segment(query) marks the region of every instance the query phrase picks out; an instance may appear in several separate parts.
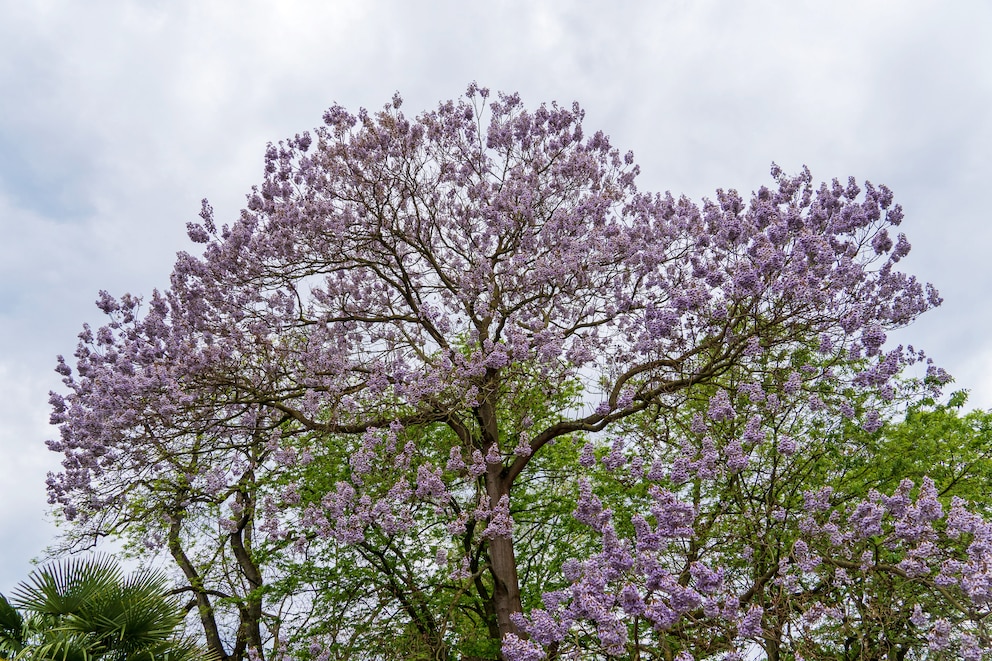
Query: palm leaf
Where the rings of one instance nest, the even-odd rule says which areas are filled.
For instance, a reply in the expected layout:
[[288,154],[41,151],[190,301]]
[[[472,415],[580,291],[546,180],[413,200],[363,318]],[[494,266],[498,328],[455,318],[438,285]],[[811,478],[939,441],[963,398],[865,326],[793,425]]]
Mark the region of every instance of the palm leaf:
[[114,589],[122,580],[121,572],[111,558],[104,557],[90,558],[74,558],[68,561],[50,564],[32,573],[27,581],[17,586],[13,594],[15,605],[22,609],[57,617],[78,614],[93,602]]
[[18,611],[12,606],[4,595],[0,593],[0,653],[7,654],[17,653],[23,648],[25,640],[24,620]]
[[[210,658],[197,644],[177,633],[185,616],[177,597],[170,596],[168,578],[161,572],[139,571],[125,578],[111,558],[97,557],[54,563],[33,572],[29,579],[15,589],[13,603],[34,615],[23,628],[32,632],[15,658],[21,661],[196,661]],[[0,604],[0,627],[3,614]]]

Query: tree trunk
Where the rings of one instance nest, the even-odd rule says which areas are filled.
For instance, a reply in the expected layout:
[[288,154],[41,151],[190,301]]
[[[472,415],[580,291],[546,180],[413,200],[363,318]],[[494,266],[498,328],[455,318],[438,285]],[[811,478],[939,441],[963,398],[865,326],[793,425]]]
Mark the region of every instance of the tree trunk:
[[208,650],[217,655],[217,658],[226,661],[230,658],[225,652],[211,603],[200,576],[182,548],[180,538],[181,519],[179,514],[174,514],[169,532],[168,543],[170,553],[186,577],[187,581],[195,596],[199,618],[203,629],[207,644]]
[[510,617],[511,613],[520,613],[522,609],[521,598],[512,538],[501,537],[491,539],[489,543],[490,556],[494,581],[493,598],[501,639],[509,633],[519,634],[518,628],[513,623]]
[[242,528],[230,534],[229,538],[232,551],[239,565],[242,575],[247,582],[250,589],[245,596],[245,603],[239,607],[241,633],[244,637],[249,649],[255,649],[262,659],[263,652],[263,644],[261,634],[261,622],[263,613],[260,589],[264,583],[261,573],[255,564],[250,551],[245,545],[242,536]]
[[[493,537],[488,542],[491,570],[494,582],[492,598],[501,640],[509,633],[520,635],[519,630],[510,618],[511,614],[522,612],[520,588],[512,537]],[[509,497],[509,485],[499,473],[500,466],[491,466],[486,478],[486,484],[491,508],[495,508],[504,494]]]
[[[521,635],[511,618],[511,614],[522,612],[521,596],[512,536],[497,536],[488,540],[489,557],[494,584],[492,598],[501,642],[510,633]],[[500,436],[497,413],[493,400],[498,383],[498,370],[488,368],[481,390],[484,394],[479,406],[475,409],[475,415],[480,427],[483,452],[488,455],[491,448],[500,449]],[[485,485],[491,511],[495,509],[503,496],[509,498],[512,479],[501,463],[492,463],[487,466]],[[484,337],[487,329],[483,327],[480,331]]]

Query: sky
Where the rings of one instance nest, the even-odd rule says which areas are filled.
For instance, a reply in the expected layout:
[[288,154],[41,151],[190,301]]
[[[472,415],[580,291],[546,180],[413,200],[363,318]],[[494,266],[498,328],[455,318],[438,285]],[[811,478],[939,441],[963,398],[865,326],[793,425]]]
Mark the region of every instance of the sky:
[[44,446],[58,431],[48,425],[48,392],[61,387],[54,369],[57,354],[72,355],[83,322],[101,323],[94,303],[100,290],[141,295],[166,286],[177,250],[195,251],[184,230],[208,197],[220,222],[234,221],[252,185],[261,181],[265,145],[319,125],[323,111],[334,103],[378,110],[398,91],[410,115],[462,94],[472,80],[495,90],[519,91],[527,105],[578,101],[586,111],[586,133],[602,129],[622,152],[632,148],[642,169],[639,189],[684,193],[697,200],[723,187],[747,193],[769,182],[772,161],[791,173],[807,165],[817,181],[854,176],[891,187],[907,213],[902,227],[914,248],[904,268],[939,288],[945,303],[893,338],[922,348],[971,392],[970,406],[992,409],[992,254],[987,197],[992,178],[992,5],[985,0],[813,1],[708,0],[594,1],[491,0],[145,1],[0,0],[0,358],[0,592],[7,593],[56,540],[57,530],[46,501],[45,474],[58,469],[58,457]]

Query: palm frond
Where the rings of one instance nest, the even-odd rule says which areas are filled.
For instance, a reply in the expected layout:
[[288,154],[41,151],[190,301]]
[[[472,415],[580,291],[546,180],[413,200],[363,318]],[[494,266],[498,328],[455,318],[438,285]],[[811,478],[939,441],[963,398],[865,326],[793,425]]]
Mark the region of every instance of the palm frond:
[[0,594],[0,629],[4,629],[7,618],[15,626],[20,616],[15,606],[31,614],[29,618],[20,620],[20,637],[13,636],[9,651],[2,648],[4,632],[0,631],[0,652],[14,652],[16,661],[196,661],[210,658],[197,643],[179,634],[184,613],[178,598],[170,595],[168,577],[162,572],[143,570],[124,577],[112,558],[76,558],[48,565],[34,572],[13,593],[14,600],[9,604]]
[[0,653],[7,655],[17,653],[23,648],[25,640],[24,620],[20,613],[12,606],[4,595],[0,593]]
[[113,591],[122,581],[121,571],[110,557],[98,556],[93,558],[72,558],[67,561],[52,563],[32,572],[27,581],[17,586],[13,593],[14,605],[23,609],[54,616],[64,616],[76,614],[104,594]]

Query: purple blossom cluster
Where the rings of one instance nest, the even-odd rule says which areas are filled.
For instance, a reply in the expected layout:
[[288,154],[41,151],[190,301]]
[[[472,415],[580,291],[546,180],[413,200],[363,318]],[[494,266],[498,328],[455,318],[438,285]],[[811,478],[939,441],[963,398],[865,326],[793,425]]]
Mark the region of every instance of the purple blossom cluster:
[[[803,533],[769,578],[787,594],[808,593],[820,596],[801,605],[796,631],[815,638],[825,627],[860,616],[837,604],[826,588],[851,589],[884,574],[930,596],[910,606],[907,622],[931,653],[952,652],[960,658],[983,659],[992,651],[985,621],[992,611],[992,525],[956,498],[947,510],[941,504],[932,481],[926,478],[917,486],[905,479],[889,497],[874,490],[863,501],[835,505],[831,488],[805,494],[807,518],[800,526]],[[686,628],[698,640],[706,635],[732,642],[722,648],[729,655],[744,654],[765,635],[765,609],[753,600],[753,591],[740,592],[729,579],[726,568],[688,560],[684,554],[695,536],[695,509],[669,491],[652,486],[651,518],[633,514],[630,538],[619,537],[613,517],[586,483],[581,485],[576,519],[594,528],[601,539],[601,552],[588,558],[568,562],[563,569],[569,588],[545,595],[545,608],[516,619],[521,633],[506,637],[503,650],[508,659],[543,659],[553,648],[557,653],[582,630],[596,634],[582,643],[584,651],[598,650],[605,656],[620,656],[630,650],[633,623],[642,621],[647,628],[637,632],[639,649],[649,649],[654,636],[673,635]]]
[[739,601],[725,581],[724,569],[696,561],[680,572],[668,562],[669,550],[694,537],[695,512],[693,506],[681,501],[669,490],[651,488],[651,521],[635,514],[632,522],[634,533],[632,539],[620,539],[611,514],[591,491],[588,483],[581,483],[576,519],[596,529],[602,540],[602,551],[582,561],[572,560],[563,567],[565,577],[571,584],[568,589],[543,595],[546,609],[535,609],[525,617],[516,618],[517,625],[529,641],[514,635],[505,638],[503,653],[510,660],[543,658],[544,650],[561,645],[573,629],[587,622],[595,632],[595,641],[586,643],[606,655],[623,655],[630,641],[630,621],[642,618],[649,628],[642,638],[679,629],[683,623],[705,617],[721,623],[735,623],[740,639],[754,639],[761,635],[761,610],[756,608],[742,614]]

